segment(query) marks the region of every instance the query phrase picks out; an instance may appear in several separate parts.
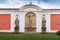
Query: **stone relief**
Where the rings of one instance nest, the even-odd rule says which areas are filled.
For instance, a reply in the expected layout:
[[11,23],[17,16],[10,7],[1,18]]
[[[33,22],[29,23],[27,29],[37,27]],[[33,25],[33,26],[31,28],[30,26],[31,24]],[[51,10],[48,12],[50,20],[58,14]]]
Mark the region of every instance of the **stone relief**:
[[25,27],[25,32],[35,32],[36,30],[36,25],[35,27],[36,23],[36,20],[34,19],[36,19],[34,14],[31,12],[30,12],[26,15],[26,19],[25,22],[26,20],[25,24],[26,22]]

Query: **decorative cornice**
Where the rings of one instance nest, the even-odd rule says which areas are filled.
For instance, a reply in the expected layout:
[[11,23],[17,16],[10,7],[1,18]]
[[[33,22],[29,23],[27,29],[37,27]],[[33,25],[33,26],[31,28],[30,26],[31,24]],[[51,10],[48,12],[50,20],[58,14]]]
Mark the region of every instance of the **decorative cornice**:
[[19,8],[0,8],[0,10],[19,10]]

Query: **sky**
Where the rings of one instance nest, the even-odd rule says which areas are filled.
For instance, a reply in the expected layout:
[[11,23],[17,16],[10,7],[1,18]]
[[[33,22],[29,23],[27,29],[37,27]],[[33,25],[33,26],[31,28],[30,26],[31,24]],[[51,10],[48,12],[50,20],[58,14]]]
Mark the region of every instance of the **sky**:
[[33,2],[31,3],[45,9],[60,9],[60,0],[0,0],[0,8],[19,8],[23,6],[24,5],[26,5],[30,3],[31,2]]

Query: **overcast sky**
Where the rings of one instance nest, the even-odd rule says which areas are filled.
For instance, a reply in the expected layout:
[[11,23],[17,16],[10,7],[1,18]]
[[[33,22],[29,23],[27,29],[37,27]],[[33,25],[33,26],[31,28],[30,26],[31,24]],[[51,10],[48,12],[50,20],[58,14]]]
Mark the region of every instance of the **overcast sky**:
[[30,3],[30,1],[33,3],[31,4],[34,4],[42,8],[47,9],[60,9],[60,0],[5,0],[0,0],[0,8],[18,8],[22,7],[22,6]]

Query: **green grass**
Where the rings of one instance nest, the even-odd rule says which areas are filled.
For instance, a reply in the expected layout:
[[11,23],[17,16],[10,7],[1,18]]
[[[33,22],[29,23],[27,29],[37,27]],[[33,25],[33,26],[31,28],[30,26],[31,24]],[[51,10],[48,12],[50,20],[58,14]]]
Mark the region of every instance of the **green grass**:
[[0,34],[0,40],[60,40],[60,36],[59,36],[55,34]]

